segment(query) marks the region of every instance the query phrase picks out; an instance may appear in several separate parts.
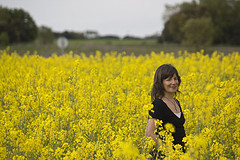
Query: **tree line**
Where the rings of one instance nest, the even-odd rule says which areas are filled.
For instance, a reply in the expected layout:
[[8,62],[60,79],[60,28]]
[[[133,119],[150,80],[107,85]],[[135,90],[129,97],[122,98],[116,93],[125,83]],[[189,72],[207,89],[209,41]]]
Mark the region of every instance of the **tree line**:
[[[89,30],[88,30],[84,32],[66,31],[60,32],[54,32],[51,28],[46,26],[42,26],[38,27],[33,19],[28,12],[27,12],[22,9],[11,9],[0,6],[0,45],[6,45],[16,43],[20,43],[36,41],[41,44],[49,44],[53,43],[56,38],[63,36],[67,38],[68,39],[95,39],[93,38],[102,39],[121,39],[119,36],[115,35],[110,35],[100,36],[97,31]],[[122,39],[139,39],[136,37],[130,36],[126,36]]]
[[165,20],[166,20],[162,33],[159,39],[159,42],[166,42],[187,44],[199,46],[200,45],[220,44],[224,44],[239,45],[240,43],[240,0],[201,0],[197,1],[193,0],[192,2],[184,2],[184,3],[172,6],[166,6]]
[[68,39],[84,39],[98,36],[98,33],[95,31],[87,31],[83,33],[81,32],[68,31],[60,32],[53,32],[51,28],[46,26],[40,26],[38,27],[33,19],[28,12],[27,12],[22,9],[11,9],[4,7],[0,6],[0,45],[6,45],[14,43],[18,43],[31,42],[37,40],[38,43],[45,44],[53,43],[54,39],[59,38],[57,37],[63,36],[67,38]]
[[37,36],[37,27],[34,21],[30,15],[28,13],[21,9],[11,9],[5,8],[0,6],[0,40],[1,44],[15,43],[20,42],[26,42],[33,41]]

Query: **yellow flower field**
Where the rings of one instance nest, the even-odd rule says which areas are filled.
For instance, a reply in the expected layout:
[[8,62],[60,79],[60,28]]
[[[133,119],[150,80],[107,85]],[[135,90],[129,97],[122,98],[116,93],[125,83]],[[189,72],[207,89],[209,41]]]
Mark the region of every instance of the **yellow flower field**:
[[148,117],[148,110],[152,107],[150,95],[154,72],[162,63],[171,63],[177,68],[182,79],[180,88],[181,94],[178,95],[186,120],[185,126],[186,132],[187,153],[183,154],[177,151],[169,151],[168,159],[186,159],[197,160],[218,159],[222,160],[229,159],[240,159],[240,55],[236,52],[226,55],[216,52],[209,56],[202,51],[194,53],[183,52],[175,53],[153,53],[143,56],[127,55],[115,52],[107,53],[96,52],[96,54],[88,57],[83,53],[79,55],[75,55],[71,52],[62,56],[52,55],[49,59],[40,56],[27,53],[21,57],[16,52],[12,53],[7,50],[0,50],[0,159],[90,159],[147,159],[153,142],[144,136],[145,129]]

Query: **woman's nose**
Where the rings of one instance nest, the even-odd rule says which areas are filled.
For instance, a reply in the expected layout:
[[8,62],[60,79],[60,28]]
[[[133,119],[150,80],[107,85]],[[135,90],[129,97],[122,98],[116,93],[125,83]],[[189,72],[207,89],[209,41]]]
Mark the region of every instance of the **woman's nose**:
[[172,85],[173,84],[177,84],[177,80],[173,80],[175,79],[171,80]]

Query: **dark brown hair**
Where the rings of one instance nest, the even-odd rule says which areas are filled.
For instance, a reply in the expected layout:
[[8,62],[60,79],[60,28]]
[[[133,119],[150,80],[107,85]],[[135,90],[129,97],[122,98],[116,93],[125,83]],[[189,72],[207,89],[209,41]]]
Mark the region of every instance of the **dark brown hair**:
[[[157,68],[154,76],[154,80],[151,92],[151,98],[153,102],[156,98],[162,98],[164,95],[164,91],[163,80],[167,79],[168,78],[172,78],[175,73],[178,79],[179,83],[180,86],[181,80],[181,79],[176,68],[170,64],[164,64]],[[179,92],[179,90],[176,91]]]

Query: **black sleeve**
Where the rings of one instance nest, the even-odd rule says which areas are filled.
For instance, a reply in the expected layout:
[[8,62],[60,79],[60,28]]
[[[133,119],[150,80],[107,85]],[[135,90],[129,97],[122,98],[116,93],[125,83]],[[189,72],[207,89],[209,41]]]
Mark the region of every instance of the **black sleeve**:
[[150,110],[149,111],[149,118],[155,118],[161,120],[163,119],[163,113],[164,111],[162,105],[163,105],[160,100],[154,100],[152,104],[153,104],[153,108]]

